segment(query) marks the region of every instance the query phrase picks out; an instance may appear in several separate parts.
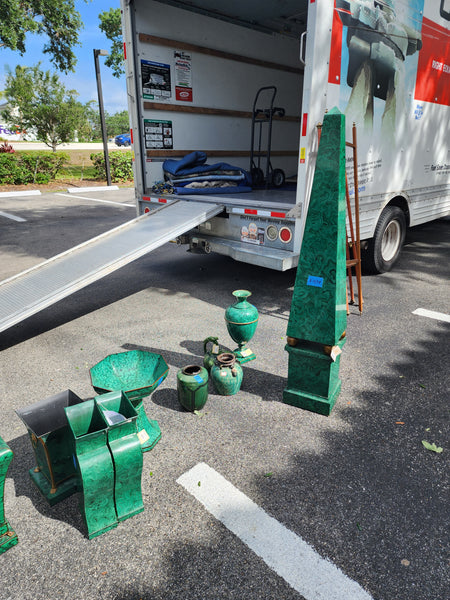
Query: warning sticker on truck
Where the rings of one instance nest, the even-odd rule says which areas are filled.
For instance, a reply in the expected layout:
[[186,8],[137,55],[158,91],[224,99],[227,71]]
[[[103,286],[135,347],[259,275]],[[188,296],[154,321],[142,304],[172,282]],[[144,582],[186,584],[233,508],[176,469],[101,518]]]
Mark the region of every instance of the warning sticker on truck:
[[141,60],[141,70],[143,97],[144,99],[161,100],[165,100],[170,99],[172,94],[171,89],[171,84],[170,65],[146,60]]
[[173,134],[172,121],[154,120],[144,120],[145,149],[173,149]]
[[192,82],[191,55],[182,51],[174,51],[175,69],[175,99],[180,101],[193,102]]

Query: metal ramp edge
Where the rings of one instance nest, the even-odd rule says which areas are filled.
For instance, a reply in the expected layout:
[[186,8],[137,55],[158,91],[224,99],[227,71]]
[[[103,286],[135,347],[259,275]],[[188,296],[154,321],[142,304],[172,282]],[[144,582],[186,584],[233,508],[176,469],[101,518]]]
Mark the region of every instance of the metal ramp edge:
[[219,204],[190,202],[178,200],[125,223],[47,260],[0,283],[0,333],[25,319],[151,251],[213,217],[223,210],[223,205]]

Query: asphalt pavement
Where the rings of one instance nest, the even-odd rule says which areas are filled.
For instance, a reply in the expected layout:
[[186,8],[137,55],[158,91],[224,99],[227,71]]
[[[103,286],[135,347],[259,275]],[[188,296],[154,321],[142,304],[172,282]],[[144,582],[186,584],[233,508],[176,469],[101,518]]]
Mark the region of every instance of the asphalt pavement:
[[[363,278],[364,312],[351,305],[340,371],[343,389],[329,418],[284,404],[281,396],[287,381],[288,355],[284,349],[295,271],[280,273],[240,263],[217,255],[192,255],[173,243],[166,245],[0,334],[0,434],[15,453],[5,483],[5,516],[20,538],[18,544],[0,556],[0,600],[72,599],[145,600],[319,600],[372,598],[376,600],[448,600],[448,476],[449,322],[412,313],[420,308],[446,315],[450,314],[450,221],[442,220],[412,229],[394,272]],[[158,420],[163,436],[152,451],[145,453],[142,483],[145,511],[95,539],[88,540],[79,507],[79,493],[50,508],[29,479],[28,470],[36,465],[30,440],[15,410],[70,388],[83,399],[94,397],[88,369],[109,354],[138,348],[162,354],[170,367],[168,377],[144,404],[149,418]],[[0,198],[0,280],[6,278],[134,217],[133,190]],[[209,400],[199,415],[184,411],[177,401],[176,374],[186,364],[202,364],[204,339],[215,334],[223,346],[234,347],[225,327],[224,311],[233,300],[231,291],[242,288],[252,290],[251,300],[261,315],[251,347],[258,358],[245,365],[242,389],[236,396],[221,397],[210,388]],[[226,514],[217,510],[213,493],[220,484],[226,492],[218,499]],[[423,439],[444,449],[439,454],[423,447]]]

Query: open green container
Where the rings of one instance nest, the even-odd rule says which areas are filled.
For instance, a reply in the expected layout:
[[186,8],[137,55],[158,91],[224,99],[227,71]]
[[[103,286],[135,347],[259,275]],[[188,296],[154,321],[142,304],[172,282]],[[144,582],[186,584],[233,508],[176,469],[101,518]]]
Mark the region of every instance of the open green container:
[[0,555],[7,551],[10,548],[18,543],[18,538],[16,533],[12,530],[10,525],[5,516],[4,507],[4,488],[7,471],[10,464],[13,458],[13,452],[2,438],[0,436]]
[[51,506],[62,500],[77,491],[77,482],[76,471],[73,459],[73,448],[72,439],[65,411],[66,407],[82,403],[82,399],[69,389],[15,411],[18,416],[26,426],[35,455],[37,466],[29,471],[31,479]]
[[118,522],[115,509],[114,494],[114,486],[115,482],[113,460],[107,442],[108,425],[101,410],[93,399],[79,404],[65,408],[68,422],[73,435],[74,453],[79,481],[78,485],[82,495],[80,503],[80,508],[86,523],[89,540],[117,526]]
[[143,511],[144,507],[142,496],[141,483],[143,460],[140,442],[137,435],[137,412],[124,392],[118,391],[107,393],[96,397],[95,401],[102,411],[104,418],[108,422],[107,441],[113,460],[115,477],[114,494],[115,506],[118,520],[122,521]]

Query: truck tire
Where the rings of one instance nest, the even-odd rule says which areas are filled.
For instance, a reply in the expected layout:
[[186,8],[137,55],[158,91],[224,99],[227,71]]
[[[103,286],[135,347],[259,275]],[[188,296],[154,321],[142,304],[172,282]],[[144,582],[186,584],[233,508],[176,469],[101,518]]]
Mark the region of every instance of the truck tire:
[[394,206],[387,206],[382,212],[376,226],[373,238],[369,242],[368,247],[363,257],[363,265],[365,273],[383,273],[391,270],[398,258],[405,239],[406,231],[406,220],[405,215],[401,208]]

